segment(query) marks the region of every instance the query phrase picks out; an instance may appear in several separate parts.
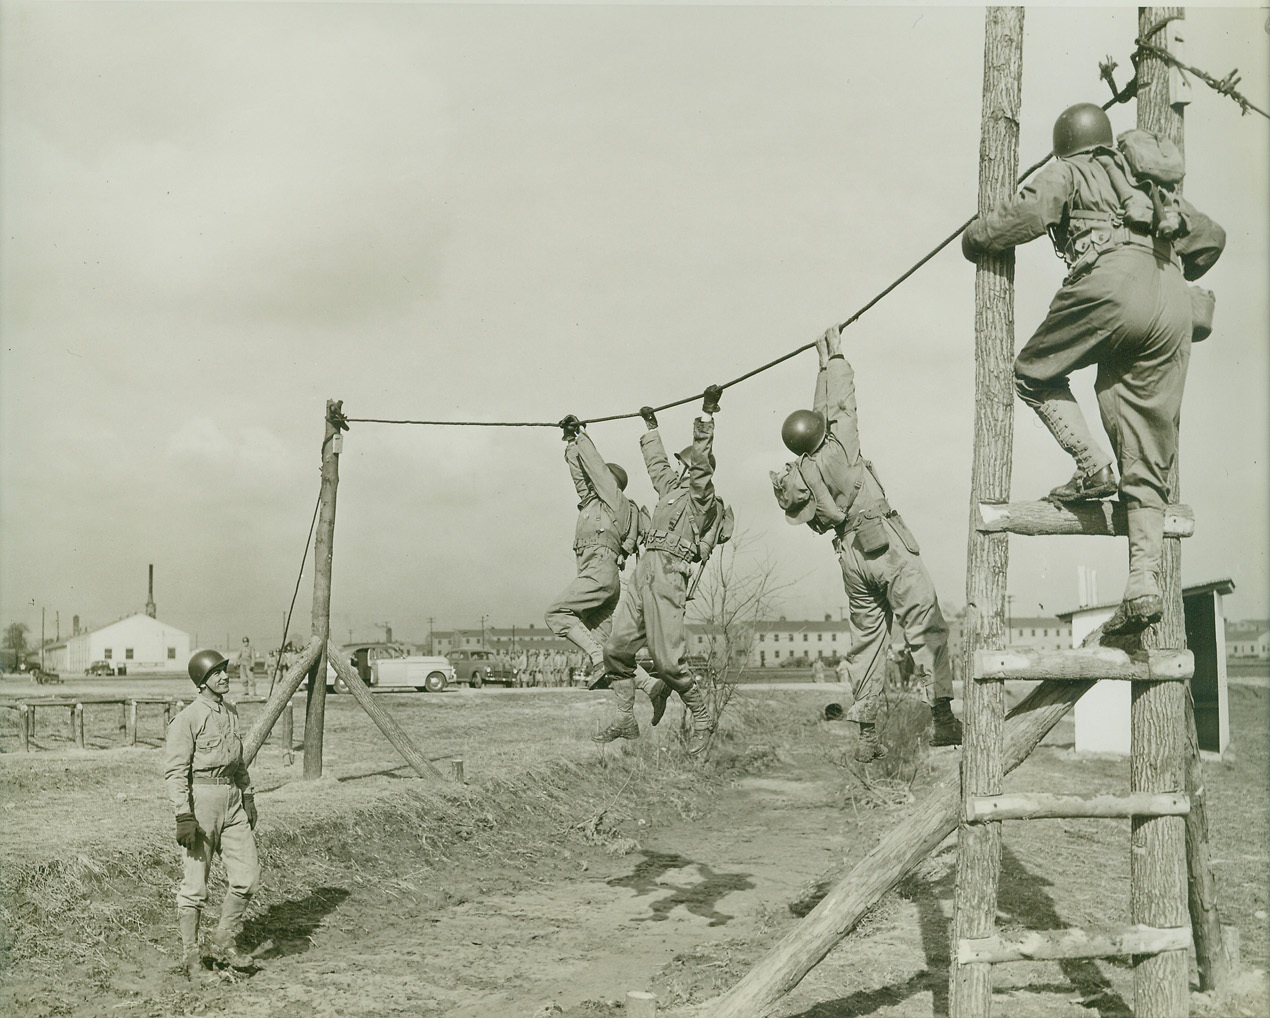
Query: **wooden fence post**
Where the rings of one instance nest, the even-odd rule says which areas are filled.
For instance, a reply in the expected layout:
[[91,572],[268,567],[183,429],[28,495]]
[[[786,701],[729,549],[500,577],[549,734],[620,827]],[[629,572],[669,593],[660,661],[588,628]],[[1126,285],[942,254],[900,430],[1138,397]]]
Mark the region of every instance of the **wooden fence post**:
[[[1002,741],[1005,697],[1003,680],[977,682],[973,672],[974,650],[1003,647],[1009,536],[978,531],[979,504],[1009,502],[1013,432],[1014,250],[980,258],[975,276],[976,391],[970,517],[966,573],[966,621],[962,674],[965,733],[962,766],[962,798],[1000,794],[1003,774]],[[1024,12],[1022,7],[989,7],[986,13],[979,174],[979,207],[981,214],[1012,196],[1017,182]],[[1001,856],[1001,822],[959,826],[953,942],[990,936],[995,928]],[[950,974],[949,1008],[953,1018],[989,1015],[991,1006],[991,964],[959,964],[954,954]]]
[[84,715],[85,711],[83,703],[76,703],[72,709],[72,735],[76,746],[81,749],[85,748],[84,721]]
[[322,776],[323,735],[326,686],[326,649],[330,631],[330,606],[334,527],[339,470],[338,458],[342,443],[342,432],[338,423],[342,418],[342,401],[327,400],[322,455],[320,504],[314,551],[315,571],[311,631],[319,642],[319,656],[310,673],[305,722],[303,777],[309,781]]
[[136,699],[131,699],[128,703],[128,708],[126,724],[125,739],[126,743],[131,746],[135,746],[137,741],[138,704]]
[[31,739],[33,732],[33,711],[29,705],[23,704],[20,709],[19,719],[20,723],[20,747],[23,752],[29,752]]

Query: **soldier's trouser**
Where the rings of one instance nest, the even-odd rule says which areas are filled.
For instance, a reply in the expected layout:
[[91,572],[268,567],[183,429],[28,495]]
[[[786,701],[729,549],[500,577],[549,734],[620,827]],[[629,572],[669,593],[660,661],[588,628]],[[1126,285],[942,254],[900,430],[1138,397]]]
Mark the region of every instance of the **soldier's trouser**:
[[247,694],[254,695],[255,689],[254,673],[251,666],[243,665],[238,665],[238,676],[242,686],[242,693]]
[[[1180,409],[1189,361],[1192,325],[1189,292],[1179,269],[1143,248],[1127,247],[1106,251],[1088,274],[1059,289],[1044,320],[1015,361],[1016,386],[1026,402],[1056,406],[1072,400],[1067,375],[1080,368],[1097,364],[1095,387],[1102,421],[1114,448],[1120,476],[1120,496],[1131,516],[1129,577],[1125,598],[1157,593],[1162,543],[1155,536],[1155,513],[1142,514],[1133,524],[1135,508],[1163,509],[1170,497],[1168,477],[1177,455]],[[1133,540],[1132,527],[1138,527],[1139,540]]]
[[914,664],[913,679],[921,684],[927,702],[953,697],[953,677],[947,650],[948,630],[931,580],[906,528],[886,519],[890,547],[877,555],[866,555],[852,539],[840,541],[839,554],[845,589],[849,599],[852,645],[845,659],[855,701],[846,716],[852,721],[874,723],[879,710],[884,682],[889,628],[893,618],[899,622]]
[[568,639],[587,655],[592,664],[599,664],[602,659],[602,647],[610,632],[612,616],[618,604],[620,593],[620,576],[616,551],[601,547],[589,547],[577,553],[577,575],[548,609],[545,616],[546,625],[555,635]]
[[635,658],[640,647],[647,647],[653,659],[652,676],[662,681],[681,694],[691,687],[693,681],[684,661],[686,654],[685,608],[691,564],[659,550],[650,550],[642,555],[628,596],[621,598],[613,620],[611,633],[604,647],[604,659],[607,670],[616,680],[633,679],[636,671]]
[[188,908],[201,910],[207,899],[207,881],[214,856],[219,853],[225,864],[227,888],[221,911],[220,928],[235,930],[259,882],[260,867],[254,833],[251,829],[239,789],[231,785],[194,784],[192,797],[198,834],[195,850],[182,849],[182,878],[176,897],[177,910]]

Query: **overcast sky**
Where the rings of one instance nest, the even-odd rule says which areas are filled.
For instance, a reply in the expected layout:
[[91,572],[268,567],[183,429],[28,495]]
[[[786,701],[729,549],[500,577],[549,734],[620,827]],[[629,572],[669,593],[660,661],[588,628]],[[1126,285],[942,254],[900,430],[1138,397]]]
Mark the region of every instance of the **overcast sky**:
[[[696,393],[809,341],[829,323],[845,319],[975,211],[984,17],[981,8],[550,6],[277,3],[2,3],[0,7],[0,620],[69,633],[72,614],[96,626],[143,608],[151,562],[159,617],[209,642],[277,644],[317,497],[325,399],[342,399],[349,417],[542,421],[618,413]],[[535,623],[573,571],[574,498],[557,430],[354,425],[344,440],[336,526],[332,626],[337,637],[375,638],[380,621],[408,640],[438,628]],[[1196,507],[1198,532],[1184,547],[1184,582],[1233,577],[1232,616],[1269,616],[1268,123],[1197,83],[1186,117],[1187,196],[1228,229],[1227,254],[1203,283],[1217,292],[1217,332],[1193,356],[1182,424],[1183,500]],[[946,606],[963,604],[973,409],[973,271],[954,244],[847,332],[846,350],[857,371],[863,446],[918,539]],[[817,365],[809,352],[727,391],[717,422],[718,485],[756,551],[778,562],[789,617],[836,616],[847,601],[829,541],[783,523],[767,475],[789,458],[778,437],[786,413],[809,404]],[[1054,116],[1072,102],[1106,100],[1097,62],[1112,54],[1126,80],[1137,12],[1131,7],[1027,10],[1021,164],[1046,153]],[[1123,540],[1012,539],[1010,580],[1015,616],[1074,608],[1079,564],[1096,568],[1102,600],[1118,598],[1126,569]],[[1270,109],[1265,10],[1189,8],[1186,59],[1221,76],[1238,66],[1251,101]],[[1017,404],[1013,497],[1034,499],[1071,474],[1071,463],[1021,404]],[[1064,270],[1044,239],[1019,252],[1017,344],[1041,319]],[[639,457],[639,420],[592,426],[602,454],[629,469],[633,496],[655,500]],[[668,447],[687,442],[696,405],[661,415]],[[1096,427],[1090,371],[1074,384]],[[312,567],[302,579],[298,613],[308,619]],[[1134,125],[1130,105],[1112,111],[1117,131]]]

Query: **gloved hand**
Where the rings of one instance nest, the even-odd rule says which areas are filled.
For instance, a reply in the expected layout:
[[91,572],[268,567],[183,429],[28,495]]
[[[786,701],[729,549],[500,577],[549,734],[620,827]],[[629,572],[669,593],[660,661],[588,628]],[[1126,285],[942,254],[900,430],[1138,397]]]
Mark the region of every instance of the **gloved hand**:
[[244,809],[247,814],[250,828],[254,831],[257,825],[258,815],[254,800],[254,795],[249,793],[242,796],[242,802]]
[[723,391],[722,386],[716,385],[710,385],[705,389],[702,407],[702,411],[707,414],[713,414],[718,412],[720,408],[720,401]]
[[654,411],[652,407],[647,405],[640,408],[639,413],[649,429],[654,429],[658,427],[658,422]]
[[830,358],[842,355],[841,342],[841,333],[838,325],[832,325],[826,330],[824,338],[828,354]]
[[829,357],[827,339],[827,334],[822,334],[816,337],[815,344],[818,356],[820,370],[827,370]]
[[582,422],[574,414],[569,414],[560,421],[558,425],[562,430],[563,434],[562,437],[564,441],[570,441],[576,438],[583,426]]
[[194,815],[189,812],[182,812],[176,816],[176,840],[181,846],[190,851],[194,851],[197,844],[197,825]]

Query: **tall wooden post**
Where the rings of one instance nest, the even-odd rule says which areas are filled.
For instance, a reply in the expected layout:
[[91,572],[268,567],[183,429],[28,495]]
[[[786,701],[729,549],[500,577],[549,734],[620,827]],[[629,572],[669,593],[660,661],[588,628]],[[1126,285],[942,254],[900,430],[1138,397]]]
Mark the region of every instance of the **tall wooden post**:
[[336,423],[341,417],[342,401],[327,400],[322,455],[320,504],[315,543],[315,573],[312,603],[312,633],[320,642],[320,653],[309,675],[304,742],[303,776],[306,780],[321,778],[326,684],[326,647],[330,631],[330,602],[333,544],[338,478],[338,457],[342,441],[341,431]]
[[[1180,817],[1136,817],[1132,822],[1131,882],[1131,922],[1157,927],[1182,927],[1188,923],[1185,821]],[[1181,791],[1185,786],[1183,756],[1186,690],[1178,683],[1134,682],[1132,692],[1131,722],[1132,738],[1131,785],[1133,791]],[[1188,952],[1176,950],[1134,958],[1136,1014],[1161,1018],[1189,1014]],[[1164,61],[1144,54],[1138,65],[1138,126],[1169,137],[1182,149],[1184,137],[1182,109],[1171,104],[1169,92],[1170,69]],[[1179,648],[1186,646],[1180,576],[1181,551],[1179,541],[1166,539],[1160,578],[1164,604],[1163,620],[1142,637],[1146,647]],[[1162,21],[1185,16],[1181,7],[1139,8],[1139,36],[1145,38]],[[1167,48],[1168,28],[1148,37],[1152,43]],[[1173,502],[1181,496],[1176,465],[1170,478]]]
[[[962,668],[966,736],[962,767],[962,797],[1000,794],[1003,774],[1001,751],[1004,713],[1004,682],[976,682],[973,675],[974,650],[1003,647],[1009,536],[977,531],[979,504],[1009,502],[1013,432],[1014,250],[980,259],[975,281],[976,370],[975,435],[966,576],[967,613]],[[978,208],[981,214],[1012,195],[1017,177],[1024,13],[1023,7],[989,7],[986,14]],[[953,941],[990,936],[994,931],[1001,856],[1001,822],[966,825],[964,818],[958,829],[958,859]],[[950,1012],[953,1017],[989,1015],[991,1005],[991,964],[954,965],[950,981]]]

